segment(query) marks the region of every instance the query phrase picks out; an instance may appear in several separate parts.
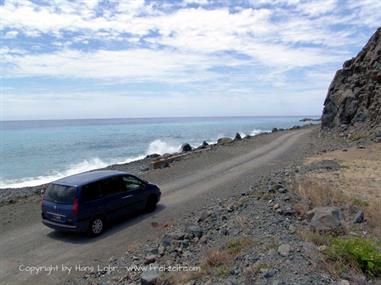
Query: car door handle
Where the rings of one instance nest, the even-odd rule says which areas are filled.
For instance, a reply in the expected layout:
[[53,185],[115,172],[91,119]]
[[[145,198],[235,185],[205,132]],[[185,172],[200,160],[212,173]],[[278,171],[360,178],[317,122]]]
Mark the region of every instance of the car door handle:
[[134,196],[132,195],[127,195],[121,198],[124,199],[129,198]]

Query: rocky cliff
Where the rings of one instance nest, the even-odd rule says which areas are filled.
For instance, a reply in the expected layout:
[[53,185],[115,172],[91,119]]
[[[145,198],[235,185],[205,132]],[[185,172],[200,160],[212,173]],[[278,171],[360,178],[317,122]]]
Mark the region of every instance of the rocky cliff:
[[324,103],[324,108],[322,118],[322,130],[334,130],[339,132],[348,136],[367,137],[371,138],[381,136],[381,26],[374,34],[356,57],[349,60],[344,63],[342,69],[337,71],[333,80],[329,87],[328,93]]

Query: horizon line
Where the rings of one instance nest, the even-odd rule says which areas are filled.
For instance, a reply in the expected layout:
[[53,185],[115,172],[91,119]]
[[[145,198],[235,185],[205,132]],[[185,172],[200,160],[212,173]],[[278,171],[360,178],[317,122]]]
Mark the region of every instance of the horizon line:
[[38,119],[18,119],[4,120],[0,120],[0,122],[6,122],[29,121],[63,121],[86,120],[106,120],[129,119],[173,119],[180,118],[178,119],[195,118],[239,118],[262,117],[264,118],[269,117],[306,117],[304,118],[313,117],[321,117],[321,114],[317,115],[239,115],[217,116],[181,116],[149,117],[116,117],[82,118],[59,118],[53,119],[55,118],[48,119],[50,118],[44,119],[46,118]]

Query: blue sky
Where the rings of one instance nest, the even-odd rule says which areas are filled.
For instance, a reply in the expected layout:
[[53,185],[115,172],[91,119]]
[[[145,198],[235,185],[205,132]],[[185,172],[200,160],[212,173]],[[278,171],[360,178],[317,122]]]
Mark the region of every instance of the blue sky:
[[270,115],[319,115],[331,80],[344,61],[356,55],[381,23],[381,0],[317,0],[313,1],[293,0],[247,0],[243,1],[209,0],[146,1],[142,0],[114,1],[91,0],[83,1],[45,0],[0,1],[1,119],[42,119],[132,117],[205,116]]

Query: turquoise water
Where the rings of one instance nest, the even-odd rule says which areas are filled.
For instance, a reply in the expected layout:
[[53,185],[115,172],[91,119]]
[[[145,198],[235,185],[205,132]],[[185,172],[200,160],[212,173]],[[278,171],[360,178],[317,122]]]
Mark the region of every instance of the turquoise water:
[[127,162],[141,158],[148,154],[157,153],[161,154],[177,152],[182,143],[187,142],[196,147],[205,140],[211,143],[223,136],[233,137],[236,132],[253,135],[270,130],[274,127],[285,128],[295,125],[302,125],[299,121],[302,117],[225,117],[223,118],[177,118],[145,119],[108,119],[33,121],[0,121],[0,155],[1,159],[0,172],[0,188],[31,186],[49,182],[64,176],[106,166],[111,164]]

